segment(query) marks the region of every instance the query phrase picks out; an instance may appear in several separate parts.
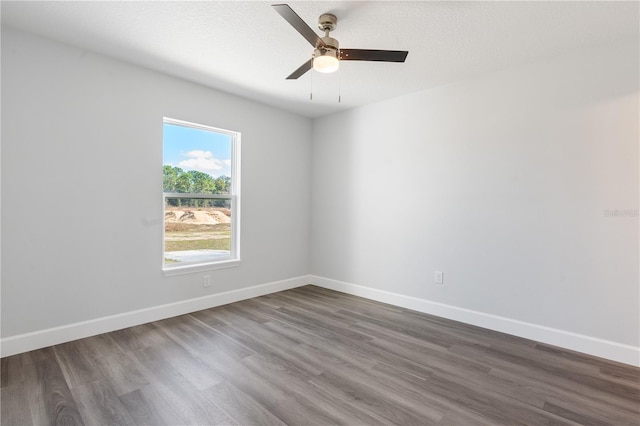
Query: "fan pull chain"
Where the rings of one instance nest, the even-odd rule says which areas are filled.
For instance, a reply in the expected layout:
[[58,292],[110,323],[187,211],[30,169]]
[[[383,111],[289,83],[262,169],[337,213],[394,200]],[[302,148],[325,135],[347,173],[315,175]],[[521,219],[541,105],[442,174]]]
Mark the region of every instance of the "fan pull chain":
[[339,85],[338,102],[339,103],[341,103],[341,74],[342,73],[338,72]]
[[310,101],[313,101],[313,69],[311,69],[310,76]]

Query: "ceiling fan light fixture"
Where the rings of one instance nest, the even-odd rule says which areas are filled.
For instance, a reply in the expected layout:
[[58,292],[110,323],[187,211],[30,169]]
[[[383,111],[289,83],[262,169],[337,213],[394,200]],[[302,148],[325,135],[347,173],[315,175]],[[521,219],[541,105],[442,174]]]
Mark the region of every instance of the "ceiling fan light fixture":
[[313,63],[313,68],[317,71],[323,73],[331,73],[337,71],[339,67],[339,62],[337,50],[331,49],[316,49],[314,56]]
[[331,31],[336,30],[338,18],[334,15],[329,13],[322,14],[318,19],[318,28],[324,32],[324,37],[320,37],[299,15],[287,4],[275,4],[271,6],[301,35],[315,48],[312,58],[308,59],[297,69],[285,79],[294,81],[312,69],[325,73],[330,73],[338,70],[340,62],[344,60],[355,61],[400,62],[404,63],[409,51],[361,49],[340,49],[338,40],[329,36]]

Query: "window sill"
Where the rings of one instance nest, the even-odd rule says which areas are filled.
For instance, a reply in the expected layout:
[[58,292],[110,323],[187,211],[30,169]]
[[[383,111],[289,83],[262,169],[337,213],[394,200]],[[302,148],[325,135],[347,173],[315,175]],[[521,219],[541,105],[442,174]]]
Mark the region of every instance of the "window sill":
[[167,267],[163,268],[163,273],[165,277],[195,273],[208,271],[228,268],[240,266],[240,259],[231,259],[229,260],[219,261],[212,263],[199,264],[195,264],[180,266]]

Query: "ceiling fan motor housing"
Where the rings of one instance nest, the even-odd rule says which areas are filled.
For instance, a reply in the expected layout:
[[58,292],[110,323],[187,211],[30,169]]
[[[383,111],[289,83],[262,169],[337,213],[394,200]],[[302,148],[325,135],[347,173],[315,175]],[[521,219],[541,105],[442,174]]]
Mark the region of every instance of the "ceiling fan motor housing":
[[326,36],[321,38],[325,46],[317,46],[314,52],[314,58],[318,56],[324,56],[328,55],[338,57],[339,46],[339,42],[334,38]]
[[321,56],[332,56],[338,59],[339,55],[339,44],[338,40],[329,36],[329,32],[334,30],[337,26],[337,17],[332,14],[323,14],[318,19],[318,28],[325,32],[325,37],[320,38],[324,44],[324,46],[316,46],[313,57],[315,58]]
[[324,43],[326,47],[330,47],[336,50],[340,49],[339,48],[339,43],[337,39],[330,37],[326,36],[328,37],[322,37],[321,39],[323,43]]

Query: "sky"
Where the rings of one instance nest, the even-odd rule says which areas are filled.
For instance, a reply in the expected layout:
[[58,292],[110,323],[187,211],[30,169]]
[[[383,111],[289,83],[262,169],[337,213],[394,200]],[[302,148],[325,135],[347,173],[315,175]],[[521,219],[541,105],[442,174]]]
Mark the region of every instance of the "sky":
[[224,134],[171,124],[163,123],[163,165],[177,166],[186,171],[197,170],[208,174],[215,178],[223,175],[230,176],[232,137]]

